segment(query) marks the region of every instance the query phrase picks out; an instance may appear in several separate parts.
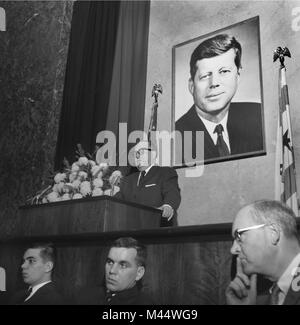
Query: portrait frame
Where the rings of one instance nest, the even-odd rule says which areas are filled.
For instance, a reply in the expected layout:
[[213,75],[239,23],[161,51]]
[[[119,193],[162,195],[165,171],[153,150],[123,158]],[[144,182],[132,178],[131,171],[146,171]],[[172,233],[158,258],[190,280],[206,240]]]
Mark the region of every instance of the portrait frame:
[[[259,15],[251,18],[186,41],[172,46],[172,131],[177,131],[172,148],[172,155],[173,167],[177,168],[197,165],[202,164],[207,164],[252,157],[266,155],[265,134],[262,77],[261,60],[260,33]],[[257,122],[255,125],[259,131],[253,136],[249,133],[242,136],[250,142],[254,139],[248,150],[245,144],[243,149],[241,144],[236,145],[240,136],[228,129],[228,140],[234,143],[230,145],[230,154],[227,156],[219,156],[211,157],[205,152],[209,150],[209,143],[207,142],[209,135],[208,131],[202,130],[201,135],[202,154],[201,159],[193,159],[189,160],[183,159],[184,155],[184,150],[180,141],[177,140],[178,131],[183,131],[182,125],[188,125],[187,132],[189,128],[194,130],[195,124],[189,125],[189,121],[201,120],[196,113],[196,108],[192,119],[189,113],[189,119],[184,117],[187,112],[192,110],[194,102],[193,96],[188,89],[188,85],[190,77],[190,58],[195,48],[202,42],[219,34],[227,34],[235,37],[237,41],[241,44],[242,50],[241,64],[242,66],[237,89],[232,99],[231,103],[237,103],[230,106],[228,116],[227,127],[232,119],[233,113],[230,107],[235,106],[235,112],[239,104],[245,104],[252,103],[247,109],[250,115],[255,113]],[[183,123],[175,123],[181,118],[186,121]],[[250,116],[250,121],[255,118]],[[252,106],[256,109],[251,111]],[[212,141],[210,137],[208,141]]]

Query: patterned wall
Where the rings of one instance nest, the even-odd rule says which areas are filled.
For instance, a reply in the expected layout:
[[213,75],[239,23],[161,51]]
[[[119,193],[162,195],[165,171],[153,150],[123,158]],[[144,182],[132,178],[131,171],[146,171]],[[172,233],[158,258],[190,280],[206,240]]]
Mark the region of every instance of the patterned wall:
[[0,32],[0,165],[0,235],[8,232],[14,225],[14,218],[18,212],[18,206],[24,204],[26,199],[42,188],[42,181],[48,171],[53,169],[53,164],[61,105],[72,13],[73,3],[68,1],[0,1],[0,6],[6,11],[6,31]]

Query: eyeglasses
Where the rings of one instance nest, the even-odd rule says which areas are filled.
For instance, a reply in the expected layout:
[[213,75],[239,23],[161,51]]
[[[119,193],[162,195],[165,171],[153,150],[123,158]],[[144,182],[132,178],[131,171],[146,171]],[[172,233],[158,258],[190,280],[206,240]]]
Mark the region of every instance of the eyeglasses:
[[143,148],[139,149],[139,150],[135,152],[135,156],[138,160],[140,157],[144,152],[142,151],[150,151],[153,149],[147,148]]
[[241,236],[244,232],[246,232],[250,230],[258,229],[263,227],[267,225],[265,224],[258,224],[260,225],[256,225],[240,229],[236,229],[233,236],[234,240],[235,240],[239,243],[243,242],[242,241]]

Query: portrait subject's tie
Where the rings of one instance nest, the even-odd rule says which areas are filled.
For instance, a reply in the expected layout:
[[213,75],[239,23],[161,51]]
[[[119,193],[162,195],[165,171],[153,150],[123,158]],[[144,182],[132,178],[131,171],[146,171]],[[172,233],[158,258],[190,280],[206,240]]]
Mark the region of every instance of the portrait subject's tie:
[[214,133],[217,133],[217,142],[216,146],[218,150],[219,154],[220,157],[225,156],[231,155],[230,154],[229,150],[225,142],[222,134],[224,130],[222,125],[220,124],[218,124],[215,128]]

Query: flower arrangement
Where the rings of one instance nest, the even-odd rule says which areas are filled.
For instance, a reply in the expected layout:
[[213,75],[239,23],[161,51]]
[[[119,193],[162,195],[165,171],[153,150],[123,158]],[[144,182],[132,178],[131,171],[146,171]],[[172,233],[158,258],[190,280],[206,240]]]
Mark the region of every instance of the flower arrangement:
[[51,183],[47,188],[40,192],[31,200],[30,204],[37,204],[62,201],[76,199],[80,199],[86,197],[102,196],[103,195],[113,196],[120,190],[119,186],[122,175],[119,170],[112,171],[107,163],[101,163],[99,164],[93,160],[89,154],[85,154],[80,145],[78,145],[80,155],[77,161],[75,161],[71,166],[65,158],[64,163],[65,167],[63,172],[56,173]]

